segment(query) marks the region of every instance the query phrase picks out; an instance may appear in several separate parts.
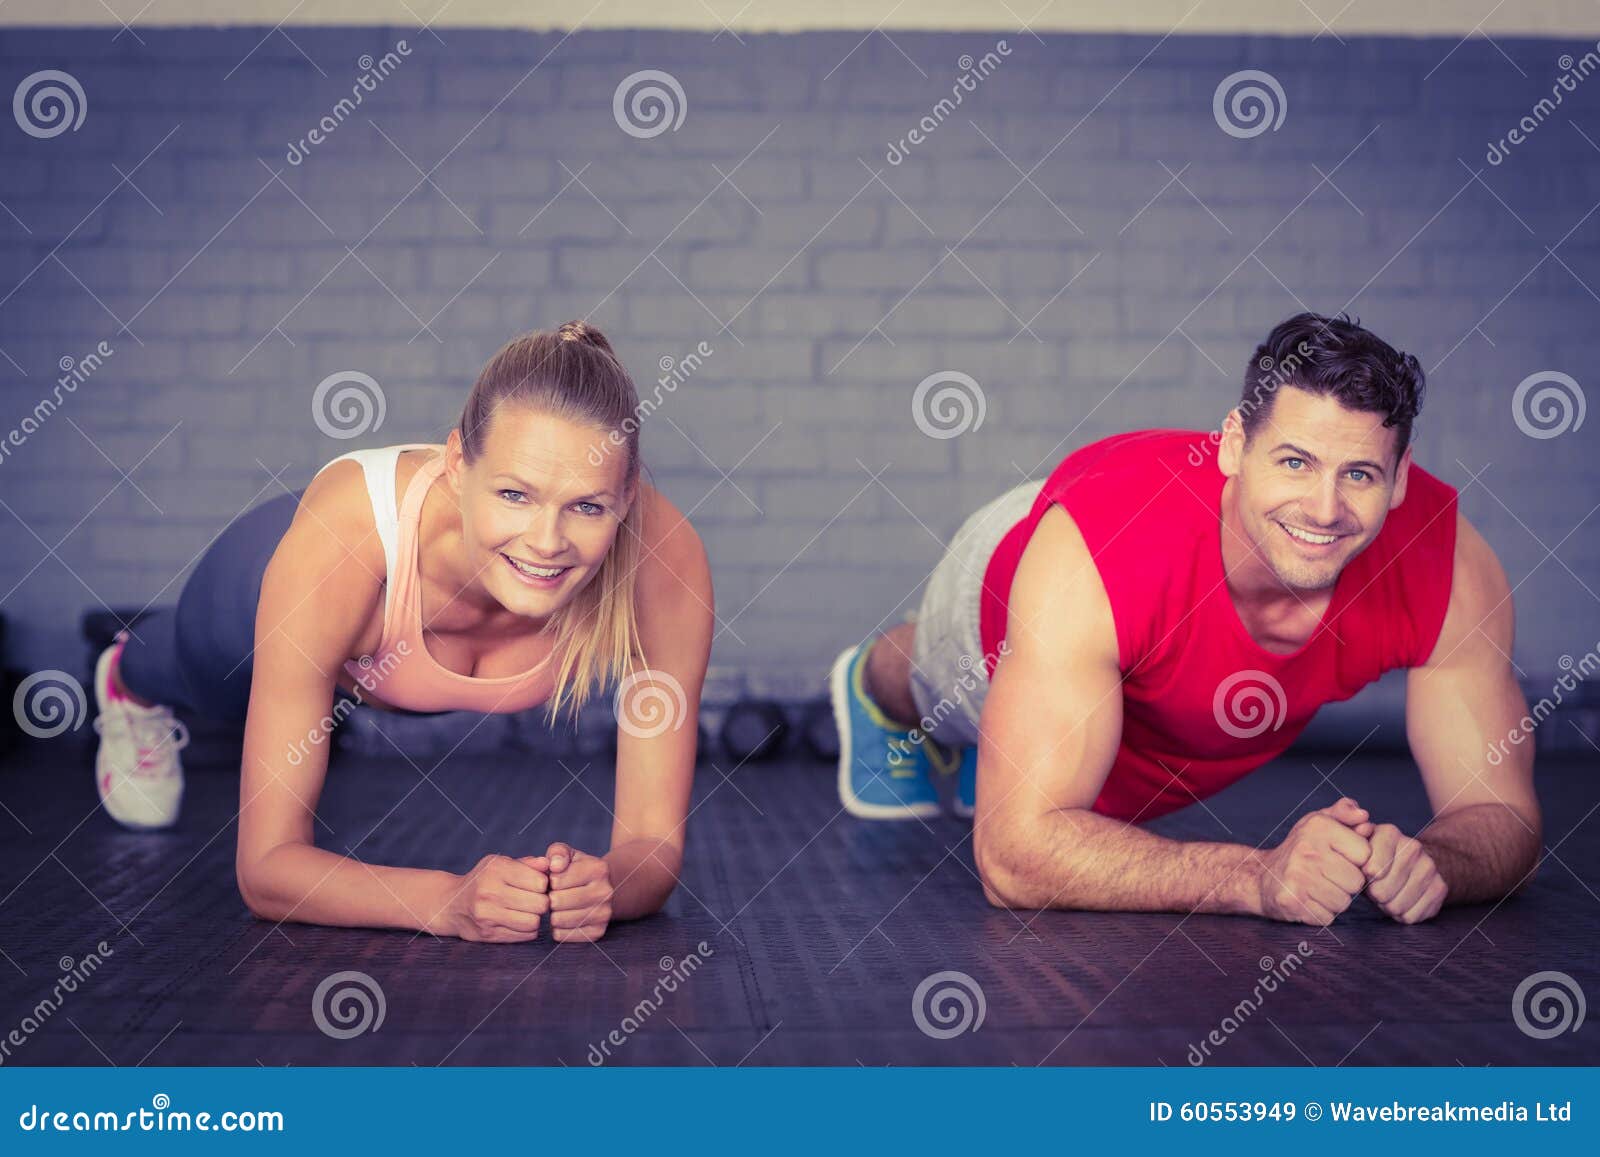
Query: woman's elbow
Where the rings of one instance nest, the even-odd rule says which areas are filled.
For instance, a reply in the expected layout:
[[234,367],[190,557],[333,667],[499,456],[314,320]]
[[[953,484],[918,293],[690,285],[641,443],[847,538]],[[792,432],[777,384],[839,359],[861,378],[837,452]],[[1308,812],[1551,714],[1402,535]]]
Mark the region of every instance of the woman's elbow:
[[286,916],[287,908],[274,894],[258,865],[248,867],[236,866],[236,882],[240,896],[251,913],[259,919],[280,923]]
[[241,897],[249,911],[259,919],[277,922],[283,915],[276,911],[276,906],[256,887],[251,886],[241,875],[238,879],[238,889]]
[[[674,848],[669,844],[663,844],[662,848],[653,850],[641,866],[630,873],[631,884],[624,888],[615,884],[613,896],[614,920],[635,920],[655,915],[662,910],[678,886],[682,864],[681,849]],[[649,871],[643,870],[647,864]]]

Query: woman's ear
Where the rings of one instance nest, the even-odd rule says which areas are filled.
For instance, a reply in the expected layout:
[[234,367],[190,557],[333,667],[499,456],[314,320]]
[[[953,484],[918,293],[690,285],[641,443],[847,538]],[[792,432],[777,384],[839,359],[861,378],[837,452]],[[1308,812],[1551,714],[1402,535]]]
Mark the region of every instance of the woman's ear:
[[461,474],[465,469],[464,450],[458,429],[453,427],[448,434],[445,446],[445,473],[454,494],[458,496],[462,493],[462,483]]

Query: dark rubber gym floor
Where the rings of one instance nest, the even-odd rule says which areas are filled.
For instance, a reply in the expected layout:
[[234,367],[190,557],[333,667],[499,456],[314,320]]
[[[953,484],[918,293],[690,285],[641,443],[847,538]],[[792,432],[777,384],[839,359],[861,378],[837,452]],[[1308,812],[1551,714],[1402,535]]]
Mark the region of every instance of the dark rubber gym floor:
[[[180,827],[159,835],[124,832],[98,811],[83,757],[36,744],[0,765],[5,841],[0,850],[0,1034],[18,1024],[52,991],[63,956],[78,960],[104,938],[115,953],[11,1054],[6,1064],[584,1065],[614,1029],[608,1064],[1006,1064],[1187,1065],[1190,1047],[1220,1029],[1208,1064],[1586,1065],[1600,1062],[1600,1025],[1535,1040],[1512,1019],[1513,992],[1529,974],[1555,969],[1600,994],[1600,856],[1596,760],[1542,761],[1537,778],[1547,817],[1545,861],[1529,892],[1498,905],[1450,908],[1425,925],[1398,926],[1361,899],[1328,930],[1236,917],[1078,913],[1012,914],[987,907],[974,877],[967,823],[865,824],[839,812],[830,767],[794,759],[723,773],[700,768],[685,878],[663,915],[614,928],[599,945],[481,945],[403,933],[272,925],[252,918],[235,892],[232,863],[237,786],[226,757],[186,752],[190,786]],[[464,870],[487,851],[530,855],[555,836],[598,850],[607,831],[608,771],[597,766],[575,778],[552,760],[514,754],[450,759],[426,781],[403,760],[343,757],[331,768],[318,843],[377,862]],[[1348,792],[1408,831],[1427,818],[1425,799],[1408,760],[1356,756],[1323,781],[1338,759],[1284,759],[1217,797],[1154,825],[1168,835],[1276,843],[1294,817]],[[313,1019],[313,993],[326,976],[351,969],[371,975],[385,996],[382,1026],[346,1040],[326,1036]],[[983,993],[982,1026],[944,1039],[923,1032],[913,1014],[913,993],[927,976],[965,972]],[[1237,1021],[1258,980],[1304,937],[1315,952]],[[697,972],[641,1010],[657,981],[705,940],[710,949]]]

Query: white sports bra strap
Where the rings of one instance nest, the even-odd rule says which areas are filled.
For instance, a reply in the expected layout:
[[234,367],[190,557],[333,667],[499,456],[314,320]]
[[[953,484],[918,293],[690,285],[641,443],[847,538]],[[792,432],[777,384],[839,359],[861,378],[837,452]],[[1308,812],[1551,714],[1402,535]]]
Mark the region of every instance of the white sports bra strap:
[[[432,443],[412,443],[381,447],[353,450],[334,459],[321,468],[325,469],[337,461],[352,459],[358,462],[362,469],[374,516],[375,526],[383,546],[387,576],[396,573],[398,542],[398,498],[396,486],[396,472],[398,457],[405,450],[435,448]],[[385,581],[385,623],[388,622],[389,602],[393,584]]]

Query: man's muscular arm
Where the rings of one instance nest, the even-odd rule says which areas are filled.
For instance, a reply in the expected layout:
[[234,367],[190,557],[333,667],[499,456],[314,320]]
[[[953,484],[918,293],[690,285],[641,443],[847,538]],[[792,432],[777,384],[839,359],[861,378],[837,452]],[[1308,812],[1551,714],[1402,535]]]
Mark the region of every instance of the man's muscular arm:
[[[1435,818],[1417,834],[1412,860],[1426,853],[1444,882],[1444,904],[1471,903],[1500,898],[1532,879],[1542,844],[1542,816],[1533,785],[1532,737],[1520,727],[1527,708],[1510,663],[1514,632],[1514,612],[1505,573],[1490,547],[1464,517],[1459,515],[1451,597],[1442,631],[1427,664],[1408,673],[1406,719],[1408,736]],[[1416,874],[1402,862],[1401,851],[1409,847],[1400,836],[1392,853],[1381,845],[1381,829],[1373,835],[1373,870]],[[1375,874],[1368,893],[1381,903],[1380,875]],[[1403,894],[1384,908],[1398,918]]]
[[1009,600],[1008,652],[999,663],[982,712],[974,838],[975,854],[986,897],[997,906],[1254,914],[1318,924],[1330,923],[1365,881],[1359,869],[1368,844],[1350,829],[1368,817],[1350,800],[1304,817],[1282,846],[1270,851],[1227,843],[1175,841],[1090,811],[1113,765],[1121,737],[1122,701],[1118,646],[1110,604],[1093,560],[1069,514],[1054,506],[1037,527],[1019,565]]

